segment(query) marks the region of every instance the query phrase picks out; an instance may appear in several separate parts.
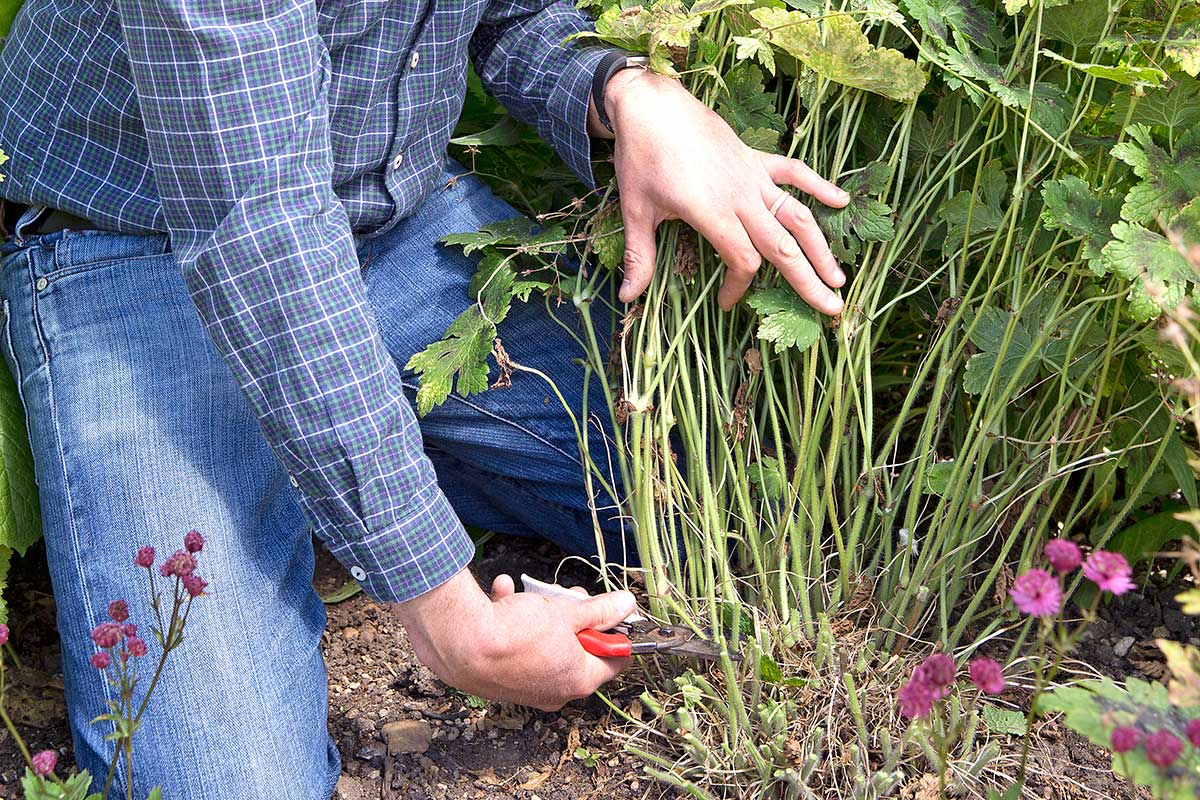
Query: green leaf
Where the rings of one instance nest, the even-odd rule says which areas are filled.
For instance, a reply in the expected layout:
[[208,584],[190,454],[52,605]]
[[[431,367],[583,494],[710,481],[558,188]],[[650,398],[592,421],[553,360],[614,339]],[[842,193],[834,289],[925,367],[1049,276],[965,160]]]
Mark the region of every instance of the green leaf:
[[[1032,8],[1039,0],[1005,0],[1004,5],[1006,12],[1011,15],[1015,15],[1024,8]],[[1040,0],[1040,3],[1043,8],[1048,8],[1065,5],[1070,0]]]
[[737,65],[723,77],[727,91],[717,104],[716,111],[739,135],[751,129],[768,129],[775,132],[775,141],[771,146],[772,151],[779,136],[785,129],[785,120],[775,109],[774,95],[765,93],[762,72],[754,64],[743,62]]
[[1143,89],[1161,87],[1169,80],[1169,76],[1159,68],[1151,66],[1136,66],[1125,63],[1114,65],[1076,62],[1052,51],[1043,49],[1042,54],[1072,69],[1103,79]]
[[1145,51],[1155,48],[1161,41],[1164,54],[1184,72],[1194,78],[1200,75],[1200,19],[1193,8],[1183,13],[1168,30],[1164,21],[1146,18],[1123,18],[1117,29],[1101,41],[1097,47],[1104,50],[1121,51],[1131,45]]
[[331,605],[343,602],[358,594],[362,591],[361,585],[351,577],[339,587],[330,593],[321,596],[322,604]]
[[0,38],[7,37],[13,22],[24,0],[0,0]]
[[1175,515],[1182,507],[1177,507],[1173,509],[1153,514],[1127,527],[1112,537],[1106,546],[1107,549],[1122,553],[1131,565],[1151,557],[1162,550],[1167,543],[1188,538],[1195,538],[1195,529],[1191,524],[1176,519]]
[[615,269],[623,264],[625,244],[624,229],[619,203],[614,201],[606,204],[592,219],[591,247],[601,265],[609,269]]
[[1077,176],[1068,175],[1060,179],[1047,181],[1042,191],[1043,201],[1042,224],[1049,230],[1060,229],[1084,241],[1083,256],[1090,262],[1097,262],[1094,269],[1099,271],[1103,268],[1098,263],[1102,249],[1112,238],[1111,227],[1120,217],[1120,199],[1109,194],[1100,199],[1093,193],[1087,183]]
[[803,351],[815,344],[821,335],[821,325],[815,311],[809,306],[790,288],[769,288],[756,291],[747,297],[747,302],[759,315],[758,337],[775,343],[775,349],[780,352],[788,348],[794,348]]
[[782,497],[786,480],[782,472],[778,460],[771,456],[763,455],[753,464],[748,467],[748,479],[750,483],[756,490],[759,496],[770,501],[776,501]]
[[[967,364],[964,376],[964,391],[977,395],[984,391],[995,371],[997,388],[1004,388],[1017,376],[1020,365],[1033,346],[1033,337],[1028,327],[1014,320],[1014,314],[994,306],[989,306],[984,309],[969,336],[971,342],[979,348],[980,352],[972,356]],[[1032,370],[1027,370],[1025,375],[1010,389],[1013,393],[1021,391],[1033,378]],[[1000,352],[1007,337],[1008,342],[1002,356]],[[1012,328],[1011,339],[1009,335],[1010,324]],[[965,322],[963,327],[970,328]]]
[[451,325],[442,339],[431,344],[411,357],[404,368],[420,375],[420,385],[417,393],[418,413],[423,416],[447,399],[452,390],[464,397],[486,390],[490,371],[487,359],[491,352],[496,331],[495,322],[485,318],[477,306],[473,306],[462,313]]
[[504,116],[499,122],[487,129],[478,133],[456,137],[450,140],[450,144],[462,146],[512,146],[520,144],[522,137],[520,129],[516,120],[509,116]]
[[1200,128],[1194,129],[1179,139],[1173,155],[1156,144],[1149,128],[1143,125],[1131,125],[1127,130],[1129,139],[1115,146],[1111,154],[1128,164],[1142,181],[1131,188],[1122,207],[1122,215],[1125,219],[1142,224],[1152,223],[1161,214],[1169,219],[1180,208],[1200,195]]
[[928,492],[941,497],[945,497],[957,466],[953,458],[932,465],[925,471],[925,484]]
[[825,16],[821,24],[801,12],[770,8],[756,8],[750,14],[766,29],[769,40],[776,46],[822,76],[836,83],[876,93],[895,100],[906,102],[915,99],[927,83],[927,76],[916,63],[908,59],[896,49],[873,47],[854,18],[847,14],[835,13]]
[[1131,113],[1130,106],[1135,100],[1134,93],[1120,93],[1113,98],[1111,118],[1122,124],[1128,116],[1130,123],[1164,127],[1179,130],[1186,129],[1200,122],[1200,80],[1181,77],[1173,87],[1148,92],[1145,97],[1137,98]]
[[1129,313],[1136,319],[1143,320],[1155,319],[1163,310],[1173,310],[1184,297],[1188,283],[1194,280],[1194,274],[1185,257],[1161,234],[1121,220],[1111,228],[1115,238],[1102,250],[1102,264],[1106,269],[1131,281]]
[[7,368],[0,364],[0,546],[8,547],[21,555],[41,536],[41,514],[23,406],[16,384]]
[[851,196],[848,204],[839,210],[817,204],[813,209],[814,215],[826,238],[835,257],[843,263],[853,262],[861,250],[861,243],[869,241],[888,241],[895,236],[891,208],[875,197],[885,191],[891,178],[891,166],[882,162],[874,162],[843,179],[839,184]]
[[1089,52],[1104,34],[1110,12],[1109,7],[1109,0],[1081,0],[1067,5],[1043,10],[1042,23],[1042,33],[1044,37],[1069,44],[1081,52]]
[[533,236],[537,226],[535,222],[524,217],[517,217],[512,219],[489,223],[474,232],[452,233],[439,240],[446,245],[461,246],[465,254],[469,255],[486,247],[505,245],[514,247],[524,243]]
[[733,36],[732,39],[737,46],[735,56],[738,61],[745,61],[756,60],[773,76],[775,72],[774,52],[762,31],[756,31],[750,36]]
[[985,702],[980,705],[980,715],[988,731],[994,734],[1024,736],[1027,731],[1026,719],[1024,714],[1019,711],[998,706],[994,704]]
[[150,792],[147,797],[147,800],[162,800],[162,790],[161,786],[155,786]]
[[930,34],[941,44],[949,45],[956,41],[970,43],[975,48],[993,51],[1004,40],[995,16],[988,10],[983,9],[973,0],[905,0],[904,5],[908,12],[920,25],[922,30]]
[[983,233],[998,230],[1003,221],[1004,215],[1002,210],[1008,195],[1008,181],[998,160],[991,160],[984,168],[980,176],[978,192],[962,191],[945,201],[936,215],[948,226],[942,253],[947,254],[963,246],[965,236],[968,241]]
[[778,664],[769,654],[764,653],[759,655],[758,668],[758,673],[759,679],[765,683],[772,685],[778,685],[782,683],[783,679],[782,670]]

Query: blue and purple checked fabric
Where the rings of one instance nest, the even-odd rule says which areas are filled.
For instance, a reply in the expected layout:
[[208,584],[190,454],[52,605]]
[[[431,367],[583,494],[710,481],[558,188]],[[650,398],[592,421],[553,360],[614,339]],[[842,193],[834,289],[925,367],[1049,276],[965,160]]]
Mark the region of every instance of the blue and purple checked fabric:
[[369,313],[353,236],[383,233],[418,206],[440,173],[452,128],[461,110],[469,58],[488,88],[514,115],[533,124],[579,175],[591,178],[586,120],[592,75],[605,50],[563,45],[567,36],[591,26],[585,14],[559,0],[26,0],[0,57],[0,145],[11,157],[0,195],[15,202],[56,208],[88,219],[101,228],[131,233],[170,232],[173,251],[207,330],[235,374],[275,451],[295,481],[314,530],[377,600],[403,601],[433,588],[462,568],[474,553],[472,544],[438,485],[396,368]]

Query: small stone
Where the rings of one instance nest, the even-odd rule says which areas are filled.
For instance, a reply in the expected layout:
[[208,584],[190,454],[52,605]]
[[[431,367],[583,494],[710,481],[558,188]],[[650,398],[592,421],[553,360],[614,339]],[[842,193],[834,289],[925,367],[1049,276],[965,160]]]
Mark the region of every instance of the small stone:
[[377,726],[375,721],[367,717],[358,717],[354,719],[355,729],[361,734],[371,734],[375,733]]
[[635,779],[630,782],[630,790],[636,792],[639,788],[639,780]]
[[1152,632],[1152,636],[1155,638],[1167,638],[1171,636],[1169,629],[1165,626],[1160,625],[1155,627]]
[[438,767],[432,759],[423,755],[419,755],[417,761],[421,768],[428,774],[432,775],[437,773]]
[[369,762],[375,759],[381,758],[387,754],[383,743],[375,740],[370,740],[355,753],[355,757],[360,760]]
[[377,634],[374,628],[368,625],[363,627],[360,634],[361,640],[366,643],[372,643],[376,640]]
[[359,633],[358,629],[351,626],[343,627],[342,634],[343,638],[350,639],[355,639],[359,637]]
[[1129,652],[1136,641],[1134,637],[1130,636],[1125,636],[1118,641],[1113,647],[1113,653],[1119,657],[1124,658]]
[[384,724],[382,728],[382,736],[387,745],[387,749],[390,754],[409,753],[423,753],[428,750],[432,736],[432,727],[422,720],[398,720]]

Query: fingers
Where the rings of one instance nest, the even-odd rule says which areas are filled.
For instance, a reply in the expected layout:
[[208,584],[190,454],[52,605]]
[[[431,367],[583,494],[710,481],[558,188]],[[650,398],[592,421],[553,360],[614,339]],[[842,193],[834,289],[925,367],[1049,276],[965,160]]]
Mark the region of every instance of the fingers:
[[569,613],[571,612],[575,631],[590,629],[606,630],[619,624],[635,610],[636,602],[634,596],[629,591],[617,591],[594,596],[570,606]]
[[725,265],[725,275],[717,297],[721,309],[729,310],[740,300],[756,274],[762,262],[760,253],[733,211],[716,215],[711,215],[694,220],[687,220],[717,251]]
[[656,260],[656,244],[655,240],[656,220],[648,214],[640,212],[623,204],[622,209],[625,236],[624,277],[619,292],[621,302],[630,303],[642,294],[650,283],[654,272]]
[[844,307],[841,298],[822,282],[796,240],[764,206],[744,212],[742,221],[755,247],[773,263],[800,297],[818,311],[831,315],[839,315]]
[[763,189],[763,202],[769,206],[781,202],[775,217],[790,233],[803,250],[806,256],[824,282],[830,286],[841,287],[846,282],[846,277],[830,250],[827,242],[810,209],[794,197],[771,184]]
[[836,208],[844,207],[849,201],[849,195],[835,184],[823,178],[801,161],[774,154],[760,153],[763,164],[771,178],[777,184],[784,184],[793,186],[811,195],[824,204]]
[[512,577],[506,574],[497,575],[493,582],[491,592],[491,600],[498,601],[515,593],[515,586]]

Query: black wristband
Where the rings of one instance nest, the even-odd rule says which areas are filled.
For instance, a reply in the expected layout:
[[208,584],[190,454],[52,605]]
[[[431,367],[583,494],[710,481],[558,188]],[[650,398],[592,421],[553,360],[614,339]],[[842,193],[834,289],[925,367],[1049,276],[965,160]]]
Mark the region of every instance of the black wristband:
[[623,69],[644,66],[649,60],[643,57],[631,57],[626,53],[618,51],[613,51],[606,54],[599,63],[593,76],[592,89],[592,100],[597,112],[598,119],[610,133],[615,133],[606,111],[604,103],[605,91],[606,86],[611,77]]

